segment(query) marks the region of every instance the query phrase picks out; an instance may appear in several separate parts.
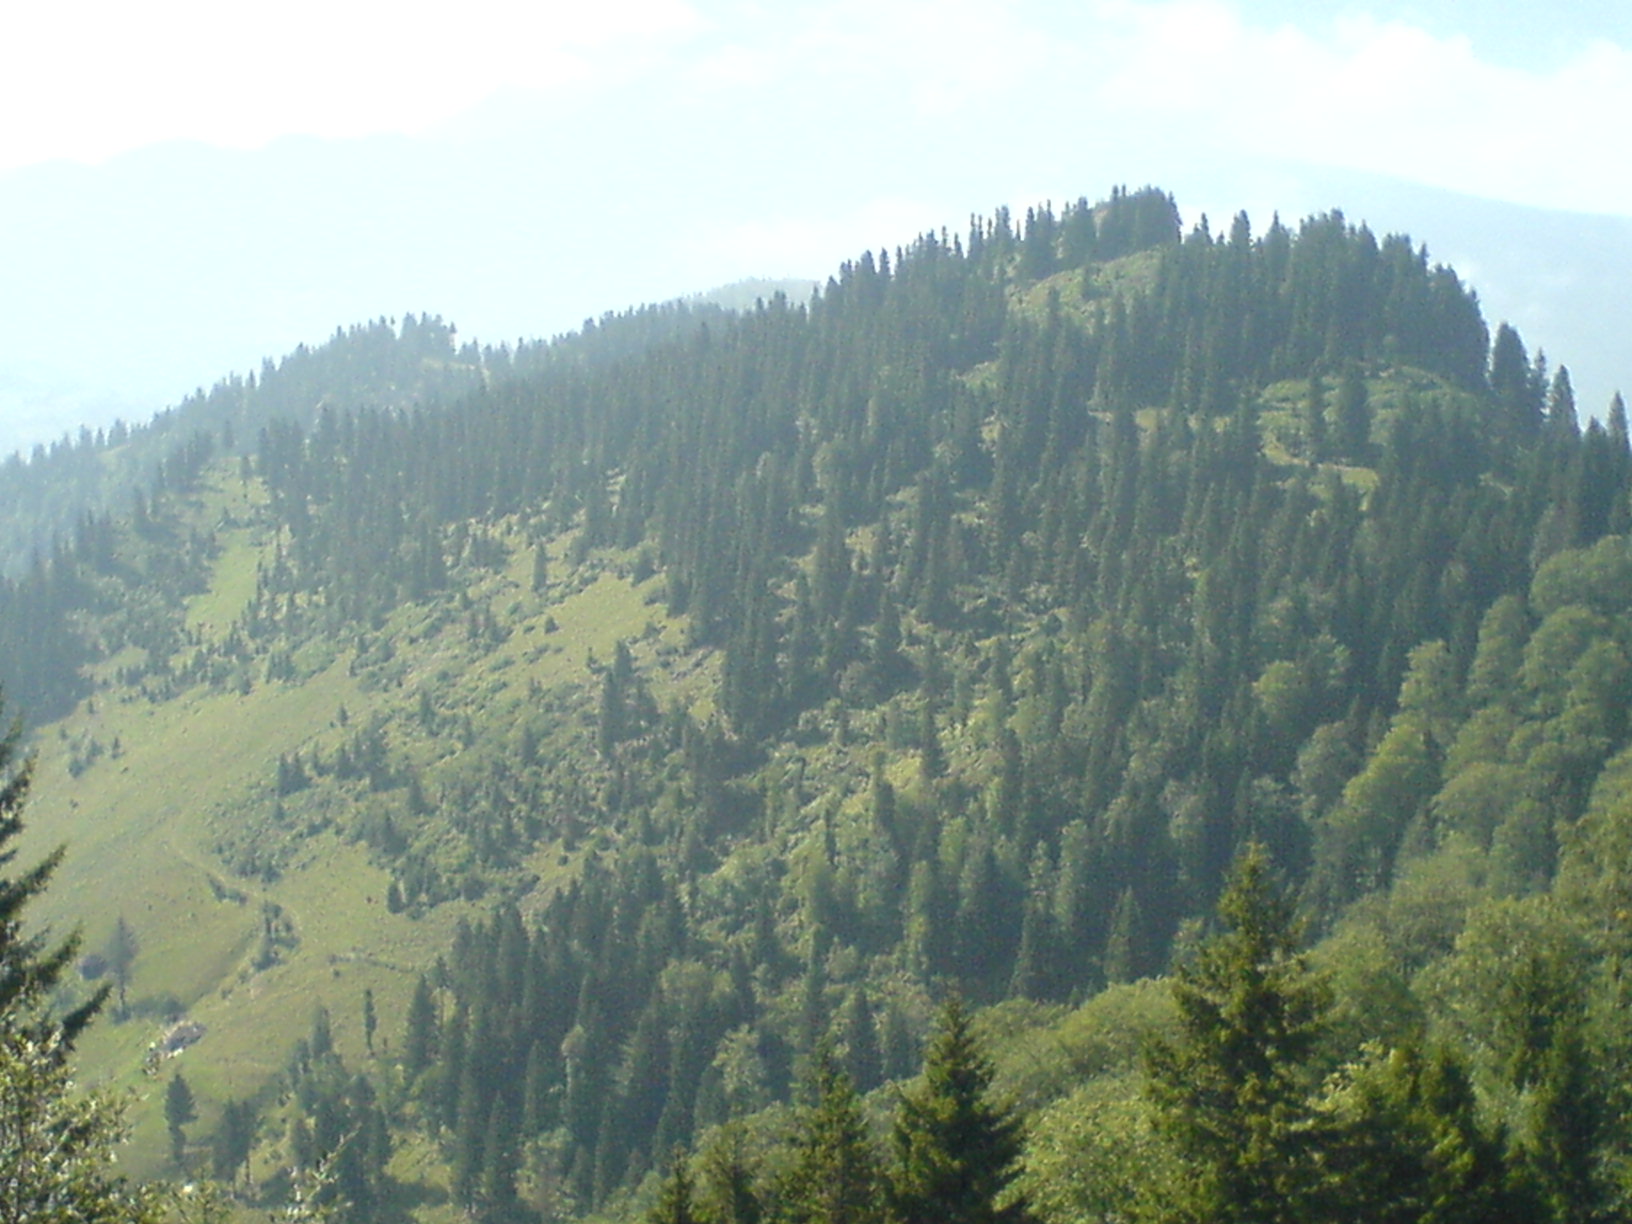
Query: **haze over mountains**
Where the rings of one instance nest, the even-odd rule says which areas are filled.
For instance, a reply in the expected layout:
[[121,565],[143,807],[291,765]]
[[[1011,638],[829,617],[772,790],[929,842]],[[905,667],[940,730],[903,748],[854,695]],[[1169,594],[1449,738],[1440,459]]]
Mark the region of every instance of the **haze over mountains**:
[[254,152],[172,142],[95,164],[46,163],[0,173],[0,351],[0,450],[29,447],[85,424],[144,420],[197,387],[331,335],[336,327],[408,311],[436,313],[487,344],[557,334],[609,309],[677,297],[746,277],[821,277],[853,252],[933,228],[964,229],[969,213],[1070,199],[1083,181],[1160,182],[1175,191],[1190,221],[1209,211],[1216,230],[1246,201],[1260,229],[1277,207],[1287,220],[1339,205],[1380,234],[1405,230],[1469,279],[1491,320],[1512,319],[1531,343],[1570,367],[1584,411],[1601,415],[1613,390],[1632,381],[1615,318],[1632,266],[1632,219],[1515,206],[1367,173],[1240,152],[1202,153],[1198,139],[1142,138],[1139,117],[1118,115],[1114,138],[1089,116],[1016,118],[1011,139],[973,146],[957,116],[926,112],[902,83],[900,98],[853,101],[778,79],[757,87],[765,105],[744,105],[745,87],[663,91],[660,83],[569,98],[507,94],[424,136],[377,135],[348,141],[287,137]]

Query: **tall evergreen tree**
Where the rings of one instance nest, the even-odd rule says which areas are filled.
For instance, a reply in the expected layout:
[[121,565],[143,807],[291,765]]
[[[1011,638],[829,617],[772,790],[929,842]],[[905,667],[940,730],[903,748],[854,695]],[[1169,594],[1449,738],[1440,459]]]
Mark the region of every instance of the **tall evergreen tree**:
[[140,950],[138,938],[124,916],[120,914],[106,947],[105,956],[109,971],[116,986],[118,997],[117,1018],[123,1021],[128,1015],[127,991],[133,974],[134,963]]
[[[38,1040],[59,1040],[64,1048],[71,1046],[107,998],[106,986],[58,1020],[46,1016],[45,1004],[78,950],[80,938],[77,932],[51,947],[42,934],[26,934],[23,925],[23,908],[43,891],[65,852],[61,846],[43,860],[16,876],[0,875],[0,1031],[23,1032]],[[0,741],[0,871],[10,866],[18,853],[13,843],[23,829],[22,813],[30,787],[32,762],[17,757],[21,726],[15,722]]]
[[419,976],[409,1003],[403,1047],[405,1069],[411,1075],[418,1074],[429,1066],[435,1052],[437,1019],[435,1005],[429,984],[424,976]]
[[815,1103],[809,1108],[795,1143],[794,1163],[782,1186],[782,1217],[790,1224],[885,1224],[887,1217],[883,1203],[883,1178],[859,1098],[848,1076],[839,1068],[830,1051],[823,1049],[816,1056],[814,1074]]
[[1272,883],[1267,852],[1254,842],[1236,862],[1218,905],[1219,928],[1175,974],[1171,988],[1180,1017],[1177,1037],[1153,1043],[1147,1052],[1148,1092],[1160,1126],[1186,1160],[1184,1184],[1174,1187],[1154,1213],[1159,1220],[1227,1224],[1304,1224],[1319,1217],[1321,1123],[1310,1102],[1309,1061],[1326,1024],[1329,992],[1301,956],[1290,904]]
[[164,1103],[164,1115],[171,1146],[172,1161],[178,1169],[182,1167],[186,1140],[185,1127],[197,1118],[194,1096],[184,1076],[178,1071],[172,1078],[167,1088]]
[[890,1198],[893,1216],[903,1224],[1013,1224],[1030,1219],[1027,1205],[1010,1189],[1020,1167],[1021,1137],[1018,1121],[992,1099],[993,1070],[973,1032],[971,1018],[956,995],[945,1006],[927,1051],[922,1081],[902,1095],[893,1133],[894,1163],[890,1176]]
[[693,1206],[693,1186],[684,1151],[677,1150],[672,1157],[657,1200],[645,1216],[645,1224],[702,1224]]
[[[106,998],[105,988],[58,1020],[47,1013],[48,998],[78,947],[77,933],[52,947],[41,936],[23,934],[23,908],[43,890],[63,854],[61,848],[17,877],[0,875],[0,1224],[151,1224],[159,1218],[154,1194],[130,1186],[113,1172],[114,1148],[123,1128],[119,1104],[103,1096],[80,1094],[71,1083],[66,1054]],[[28,793],[31,762],[17,760],[18,724],[0,740],[0,868],[8,867],[18,852],[7,845],[23,830],[22,811]]]

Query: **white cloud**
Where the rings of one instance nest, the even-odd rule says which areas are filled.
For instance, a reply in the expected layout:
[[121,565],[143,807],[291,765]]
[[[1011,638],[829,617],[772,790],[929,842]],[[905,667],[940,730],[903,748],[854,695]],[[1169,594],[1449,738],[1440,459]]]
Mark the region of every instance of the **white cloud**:
[[1111,0],[1098,8],[1104,38],[1096,57],[1107,71],[1094,91],[1101,105],[1119,109],[1144,132],[1181,135],[1196,146],[1378,172],[1443,187],[1536,205],[1608,212],[1632,212],[1632,162],[1623,156],[1625,115],[1632,113],[1632,51],[1602,41],[1589,45],[1550,71],[1529,71],[1480,61],[1466,37],[1437,38],[1408,24],[1353,18],[1312,29],[1252,27],[1237,7],[1217,0],[1167,0],[1158,4]]
[[628,0],[593,5],[472,0],[456,7],[424,0],[292,0],[254,5],[205,0],[92,0],[87,2],[12,6],[0,57],[0,169],[60,156],[91,161],[160,140],[190,139],[246,148],[292,132],[331,137],[420,130],[504,88],[567,89],[620,69],[642,48],[696,30],[700,18],[685,0]]
[[[1438,36],[1405,21],[1379,21],[1358,10],[1338,19],[1312,14],[1293,24],[1255,21],[1247,0],[1089,0],[1073,5],[1028,0],[820,0],[775,10],[741,5],[714,22],[734,40],[707,68],[715,87],[741,86],[745,93],[778,78],[803,80],[833,96],[864,96],[880,107],[907,107],[926,121],[964,124],[971,160],[1010,145],[1103,162],[1103,173],[1172,163],[1186,155],[1238,155],[1349,168],[1537,206],[1632,213],[1632,160],[1623,156],[1625,115],[1632,114],[1632,49],[1599,40],[1536,69],[1481,60],[1468,36]],[[1051,169],[1045,152],[1035,176],[1045,178]]]
[[1624,117],[1632,112],[1632,49],[1599,41],[1536,70],[1482,61],[1470,40],[1367,17],[1301,17],[1296,25],[1255,23],[1248,0],[785,0],[470,1],[457,8],[427,0],[300,0],[231,4],[215,0],[69,0],[12,7],[0,58],[0,169],[61,155],[91,160],[162,139],[188,138],[245,147],[291,132],[330,136],[424,131],[505,88],[572,96],[611,84],[669,83],[766,106],[771,86],[789,85],[826,99],[852,124],[885,110],[958,130],[973,164],[999,150],[1028,157],[1039,180],[1085,164],[1112,179],[1203,153],[1275,158],[1357,169],[1534,205],[1632,214],[1632,160],[1625,157]]

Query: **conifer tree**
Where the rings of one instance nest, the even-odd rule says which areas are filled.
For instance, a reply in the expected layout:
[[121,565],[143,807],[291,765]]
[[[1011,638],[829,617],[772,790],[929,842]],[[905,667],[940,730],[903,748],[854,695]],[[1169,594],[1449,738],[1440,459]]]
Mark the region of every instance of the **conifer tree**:
[[164,1104],[164,1115],[170,1141],[172,1160],[178,1168],[182,1167],[186,1140],[184,1128],[196,1119],[197,1115],[194,1096],[184,1076],[178,1071],[167,1087]]
[[[61,846],[43,860],[16,876],[0,875],[0,1032],[24,1032],[32,1038],[47,1041],[55,1039],[68,1048],[104,1003],[107,993],[106,987],[56,1021],[44,1016],[44,1005],[76,953],[80,942],[77,931],[52,948],[42,935],[23,933],[23,908],[43,891],[65,853]],[[29,791],[32,762],[16,758],[21,724],[16,722],[0,740],[0,870],[9,867],[17,852],[9,843],[19,836],[23,827],[22,812]]]
[[1303,403],[1305,446],[1305,457],[1311,461],[1319,461],[1327,456],[1326,390],[1324,382],[1318,372],[1310,375]]
[[1336,1128],[1336,1140],[1327,1153],[1325,1172],[1334,1216],[1377,1224],[1417,1224],[1421,1221],[1468,1224],[1499,1220],[1517,1223],[1537,1218],[1503,1160],[1499,1136],[1481,1124],[1470,1076],[1449,1048],[1424,1051],[1409,1043],[1393,1050],[1369,1047],[1364,1056],[1337,1075],[1322,1107]]
[[1017,1224],[1030,1218],[1026,1202],[1013,1196],[1010,1187],[1018,1173],[1021,1144],[1019,1123],[992,1099],[993,1070],[973,1033],[971,1018],[956,995],[943,1008],[937,1030],[927,1050],[922,1082],[902,1095],[893,1133],[894,1163],[890,1177],[890,1197],[893,1216],[903,1224]]
[[405,1069],[409,1075],[415,1075],[428,1067],[435,1052],[436,1034],[436,1010],[429,984],[422,974],[417,980],[409,1005],[403,1046]]
[[1339,382],[1333,407],[1333,442],[1338,453],[1351,463],[1364,464],[1369,462],[1371,413],[1366,386],[1358,368],[1350,364],[1345,370]]
[[656,1201],[645,1217],[646,1224],[701,1224],[693,1205],[693,1187],[684,1152],[677,1149],[671,1159],[668,1172]]
[[[64,851],[59,849],[17,877],[0,875],[0,1223],[146,1224],[159,1218],[154,1195],[113,1175],[114,1148],[122,1129],[121,1108],[105,1096],[79,1094],[71,1083],[66,1054],[107,996],[106,987],[58,1020],[45,1012],[48,998],[79,946],[78,932],[51,948],[42,936],[23,934],[22,911],[46,886]],[[6,845],[22,831],[22,809],[29,790],[31,761],[16,759],[20,723],[0,739],[0,870],[10,865],[17,851]]]
[[1217,1224],[1302,1224],[1318,1215],[1320,1123],[1310,1102],[1306,1068],[1327,1020],[1327,989],[1300,955],[1290,903],[1272,885],[1267,853],[1253,842],[1236,862],[1217,909],[1221,926],[1174,975],[1171,990],[1180,1015],[1177,1038],[1153,1043],[1147,1052],[1148,1093],[1159,1125],[1185,1160],[1184,1182],[1165,1195],[1153,1215],[1161,1221],[1208,1221]]
[[759,1224],[765,1218],[765,1209],[755,1185],[754,1172],[744,1151],[744,1136],[740,1127],[734,1125],[725,1129],[702,1154],[698,1198],[704,1216],[713,1224]]
[[783,1218],[790,1224],[884,1224],[887,1218],[882,1201],[883,1180],[859,1098],[848,1076],[839,1068],[830,1051],[823,1049],[817,1053],[814,1074],[815,1103],[809,1110],[795,1144],[795,1158],[782,1187]]
[[247,1100],[228,1100],[222,1109],[215,1135],[212,1156],[212,1169],[217,1178],[229,1182],[235,1179],[240,1169],[244,1171],[245,1181],[249,1180],[249,1165],[258,1119],[253,1101]]
[[134,963],[139,951],[139,943],[133,930],[124,917],[120,914],[104,954],[116,987],[118,996],[117,1019],[122,1020],[128,1017],[127,991],[132,975]]

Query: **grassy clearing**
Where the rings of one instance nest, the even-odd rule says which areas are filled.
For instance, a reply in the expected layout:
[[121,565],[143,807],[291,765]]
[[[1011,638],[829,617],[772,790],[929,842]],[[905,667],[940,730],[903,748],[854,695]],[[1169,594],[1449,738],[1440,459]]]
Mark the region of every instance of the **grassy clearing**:
[[[404,728],[422,685],[437,685],[442,707],[471,717],[483,730],[477,749],[530,709],[530,692],[541,689],[578,695],[568,709],[594,701],[599,682],[586,663],[610,658],[619,640],[628,640],[659,701],[705,706],[716,674],[710,656],[683,648],[684,626],[664,616],[654,579],[639,586],[609,570],[631,559],[605,556],[580,574],[551,559],[562,577],[540,596],[529,590],[530,550],[517,548],[507,571],[479,576],[463,593],[493,609],[508,635],[494,647],[469,643],[461,618],[423,606],[401,609],[386,627],[398,649],[394,682],[351,672],[352,649],[330,646],[321,669],[293,683],[256,683],[247,694],[197,687],[159,704],[116,686],[112,667],[97,670],[104,687],[61,722],[38,729],[36,774],[23,855],[33,859],[66,842],[68,855],[36,915],[60,931],[79,924],[89,951],[103,944],[122,915],[141,942],[128,994],[132,1015],[98,1022],[82,1044],[82,1077],[133,1092],[133,1139],[126,1161],[137,1176],[169,1175],[168,1143],[162,1120],[163,1087],[176,1069],[184,1071],[199,1101],[201,1120],[191,1129],[206,1136],[224,1100],[256,1094],[281,1068],[319,1005],[328,1009],[337,1046],[351,1066],[368,1062],[361,1019],[362,993],[372,991],[378,1016],[375,1058],[388,1060],[400,1039],[414,979],[447,950],[459,917],[484,912],[491,902],[446,903],[417,918],[387,912],[388,874],[362,848],[330,830],[305,838],[281,876],[271,883],[236,877],[214,849],[224,836],[265,810],[280,755],[334,747],[347,732],[336,721],[342,705],[357,724],[374,716]],[[221,549],[207,590],[189,600],[186,624],[208,636],[224,635],[254,595],[257,566],[270,558],[271,545],[253,522],[255,496],[232,477],[207,488],[197,510],[214,524]],[[146,1074],[143,1058],[176,1010],[207,1026],[205,1038]],[[583,857],[544,844],[530,858],[544,891],[578,869]],[[418,760],[457,756],[458,745],[404,733],[392,741]],[[269,963],[262,938],[269,912],[293,933]],[[76,746],[93,739],[120,749],[74,771]]]
[[198,513],[203,520],[212,524],[220,550],[207,591],[189,601],[185,624],[209,640],[221,641],[255,596],[258,564],[270,558],[271,543],[264,529],[255,524],[256,511],[267,502],[260,482],[246,482],[217,469],[199,499]]

